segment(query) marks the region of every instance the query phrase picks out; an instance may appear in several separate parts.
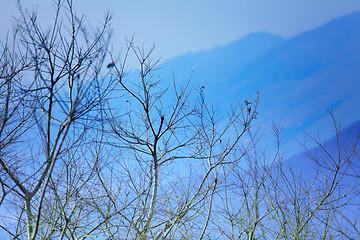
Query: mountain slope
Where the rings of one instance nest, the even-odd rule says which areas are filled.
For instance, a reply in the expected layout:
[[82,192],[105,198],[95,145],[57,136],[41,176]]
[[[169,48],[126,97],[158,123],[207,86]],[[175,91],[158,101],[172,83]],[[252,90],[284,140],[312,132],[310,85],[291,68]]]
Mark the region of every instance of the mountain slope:
[[176,80],[185,81],[190,75],[191,69],[194,70],[192,84],[196,87],[205,86],[205,95],[208,100],[218,106],[223,110],[237,99],[243,100],[261,90],[262,102],[259,110],[260,116],[258,122],[264,130],[264,138],[271,141],[271,136],[266,133],[270,128],[273,120],[284,125],[283,143],[296,154],[297,138],[301,137],[304,130],[311,132],[317,130],[326,137],[331,137],[332,132],[328,112],[333,109],[338,120],[350,124],[360,119],[360,43],[360,12],[353,14],[336,19],[316,29],[309,31],[287,40],[265,33],[251,35],[235,43],[209,51],[196,54],[190,54],[165,62],[162,66],[161,74],[170,77],[174,69]]
[[[345,128],[343,130],[342,128],[337,137],[336,136],[321,143],[324,148],[332,157],[336,159],[340,149],[341,155],[346,156],[351,153],[354,145],[359,137],[360,131],[360,120]],[[324,159],[329,158],[329,156],[325,154],[322,149],[318,146],[314,147],[316,148],[309,149],[305,152],[299,154],[288,159],[286,162],[294,166],[301,171],[308,171],[316,169],[316,163],[312,160],[310,156],[318,156]],[[360,148],[360,144],[356,144],[356,151],[359,152]],[[333,132],[335,136],[335,131],[333,131]]]
[[194,54],[189,54],[176,58],[170,59],[161,66],[161,73],[168,77],[171,76],[173,69],[178,81],[186,81],[193,70],[193,83],[205,83],[218,85],[220,79],[225,79],[229,80],[236,72],[239,69],[243,68],[244,65],[270,50],[280,45],[284,41],[281,37],[266,33],[255,33],[249,35],[238,41],[223,47],[218,47],[209,51],[204,51]]

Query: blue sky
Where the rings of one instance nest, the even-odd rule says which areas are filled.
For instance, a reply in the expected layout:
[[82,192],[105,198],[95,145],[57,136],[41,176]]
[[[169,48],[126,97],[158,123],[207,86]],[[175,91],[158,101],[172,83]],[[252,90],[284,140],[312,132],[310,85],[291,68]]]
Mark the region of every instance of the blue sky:
[[[204,0],[155,0],[151,1],[95,0],[75,0],[76,9],[80,13],[85,15],[91,24],[95,26],[102,19],[104,12],[109,10],[115,14],[112,24],[114,31],[113,48],[120,51],[124,43],[124,38],[134,36],[137,43],[150,47],[154,42],[156,46],[156,55],[163,56],[163,60],[188,53],[209,49],[235,41],[248,34],[254,32],[264,31],[274,33],[286,38],[294,36],[301,32],[315,28],[334,18],[360,10],[360,0],[230,0],[226,1]],[[3,1],[0,10],[0,33],[2,41],[13,17],[18,14],[15,1],[9,0]],[[42,22],[51,19],[52,0],[34,0],[26,2],[25,6],[37,5]]]

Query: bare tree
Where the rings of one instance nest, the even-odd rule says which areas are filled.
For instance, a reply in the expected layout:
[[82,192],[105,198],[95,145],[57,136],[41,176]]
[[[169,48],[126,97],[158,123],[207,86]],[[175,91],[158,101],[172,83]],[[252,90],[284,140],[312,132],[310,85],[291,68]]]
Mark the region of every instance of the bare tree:
[[[228,115],[219,117],[214,109],[206,104],[203,87],[198,91],[199,97],[193,97],[187,83],[182,87],[178,87],[175,80],[169,85],[164,83],[153,74],[157,63],[151,57],[152,49],[148,52],[129,43],[126,55],[134,53],[139,62],[138,75],[135,79],[125,77],[124,62],[114,66],[113,77],[119,82],[119,99],[109,101],[106,120],[108,124],[109,143],[113,153],[120,153],[112,156],[111,169],[104,170],[111,178],[100,175],[99,178],[109,199],[107,207],[115,210],[117,216],[112,217],[111,224],[106,223],[106,231],[111,237],[145,239],[181,238],[204,237],[207,229],[212,211],[213,197],[219,183],[223,182],[234,163],[239,162],[251,145],[243,145],[242,138],[255,117],[259,96],[245,106],[238,103]],[[119,101],[125,102],[126,106],[120,111],[114,112]],[[113,196],[113,192],[124,192]],[[240,154],[234,155],[235,150]]]
[[[107,15],[100,31],[90,32],[84,25],[84,18],[77,18],[71,1],[57,1],[55,8],[56,13],[53,24],[45,31],[37,21],[36,13],[30,13],[18,6],[21,14],[12,43],[6,42],[3,48],[3,58],[2,89],[7,93],[2,101],[7,110],[2,118],[1,172],[2,202],[3,211],[10,207],[16,210],[2,213],[2,227],[12,239],[23,238],[27,232],[27,239],[44,238],[83,238],[103,235],[111,237],[140,238],[165,238],[199,236],[204,237],[209,224],[214,194],[218,183],[223,181],[229,171],[234,163],[240,160],[243,154],[233,158],[233,152],[240,149],[241,139],[255,117],[258,98],[244,106],[238,105],[226,116],[218,117],[215,110],[206,105],[202,87],[199,98],[195,100],[188,86],[178,87],[174,80],[168,87],[152,76],[157,63],[151,60],[151,53],[136,47],[130,41],[123,63],[116,65],[114,60],[105,70],[105,75],[101,75],[108,42],[107,27],[111,16]],[[139,62],[138,81],[126,80],[126,60],[129,53],[134,53]],[[124,97],[127,102],[122,110],[114,108]],[[110,92],[113,99],[108,101],[105,109],[105,100]],[[240,150],[244,153],[248,146]]]
[[[336,143],[334,148],[329,148],[318,138],[307,134],[307,141],[312,143],[313,149],[307,149],[307,154],[299,161],[305,161],[309,163],[303,170],[298,162],[294,165],[286,161],[276,153],[273,158],[269,159],[259,149],[259,142],[252,148],[251,155],[247,154],[247,164],[240,163],[234,170],[234,178],[228,182],[224,192],[221,196],[222,202],[218,208],[215,224],[218,238],[229,239],[356,239],[358,235],[358,219],[357,210],[359,202],[358,191],[358,180],[354,178],[353,169],[356,162],[356,149],[358,138],[354,144],[348,145],[341,138],[341,128],[334,118]],[[277,126],[274,130],[279,150],[279,142],[280,130]]]
[[[86,29],[83,17],[77,17],[73,9],[72,1],[59,1],[55,2],[55,14],[54,21],[50,27],[45,30],[38,22],[36,12],[31,13],[19,7],[21,16],[17,21],[13,39],[9,38],[2,46],[1,97],[1,103],[5,110],[1,116],[1,152],[0,159],[1,169],[2,203],[5,208],[2,212],[3,218],[2,228],[14,239],[21,237],[26,231],[29,240],[37,238],[39,232],[43,232],[43,213],[50,190],[56,182],[55,176],[63,174],[58,168],[63,165],[57,162],[81,144],[87,130],[93,126],[96,119],[95,111],[111,89],[111,82],[107,81],[100,74],[108,42],[108,26],[111,16],[106,14],[103,26],[98,30],[93,32]],[[14,203],[18,206],[19,211],[8,213],[4,212],[7,207]],[[4,194],[10,194],[7,202]]]
[[[289,165],[280,153],[280,126],[273,126],[276,152],[270,156],[263,146],[255,124],[260,97],[259,92],[250,99],[237,100],[228,113],[207,103],[205,86],[196,88],[188,81],[175,81],[175,75],[169,80],[158,76],[157,66],[160,61],[152,58],[154,47],[148,51],[129,40],[121,59],[114,59],[109,47],[111,32],[108,27],[112,15],[106,14],[103,25],[94,31],[87,25],[84,17],[78,17],[70,0],[57,0],[55,4],[54,20],[49,27],[44,27],[37,21],[37,13],[24,10],[19,2],[20,17],[12,35],[1,44],[0,68],[0,102],[2,109],[0,117],[0,233],[7,239],[201,239],[355,239],[359,237],[358,144],[346,145],[341,138],[341,129],[335,120],[336,152],[331,152],[319,138],[308,136],[308,140],[318,145],[315,150],[307,150],[314,168],[305,172]],[[137,59],[138,69],[129,73],[127,62],[131,53]],[[104,65],[105,59],[109,59],[110,64]]]

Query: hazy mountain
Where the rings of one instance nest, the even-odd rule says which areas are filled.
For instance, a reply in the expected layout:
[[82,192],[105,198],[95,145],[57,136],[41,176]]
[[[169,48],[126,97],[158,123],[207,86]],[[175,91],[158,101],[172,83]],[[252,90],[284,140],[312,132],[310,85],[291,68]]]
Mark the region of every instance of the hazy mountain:
[[162,70],[174,70],[177,80],[184,81],[182,80],[187,80],[193,69],[193,75],[192,79],[194,83],[202,83],[218,85],[218,84],[221,79],[226,79],[229,83],[235,73],[251,61],[258,57],[262,54],[280,45],[284,41],[281,37],[266,33],[254,33],[256,34],[251,34],[238,41],[228,45],[216,48],[210,51],[204,51],[194,54],[189,53],[189,54],[176,58],[171,59],[164,63],[161,67]]
[[267,133],[273,120],[277,122],[281,121],[284,127],[283,142],[286,146],[290,155],[298,151],[296,139],[302,136],[303,131],[313,132],[317,131],[326,138],[332,137],[332,126],[328,111],[333,110],[338,120],[343,121],[346,127],[360,119],[360,11],[353,14],[336,19],[316,29],[301,34],[290,39],[285,40],[278,36],[266,33],[252,34],[234,43],[211,50],[193,54],[189,54],[164,62],[161,66],[160,74],[166,78],[171,76],[173,71],[177,80],[181,82],[187,80],[193,69],[192,83],[194,87],[205,86],[205,95],[208,100],[223,109],[238,99],[243,100],[261,90],[262,97],[258,123],[264,130],[263,134],[265,139],[271,139]]
[[[338,142],[340,145],[340,151],[343,156],[347,156],[352,152],[352,148],[356,142],[359,136],[360,130],[360,121],[358,121],[345,128],[341,129],[339,135],[327,140],[319,139],[322,145],[327,152],[335,159],[336,159],[339,153]],[[311,158],[311,156],[317,156],[324,160],[330,157],[318,146],[313,148],[304,150],[304,152],[296,155],[288,159],[288,163],[296,166],[301,171],[306,171],[308,172],[317,168],[314,162]],[[356,147],[358,153],[360,150],[360,144],[357,144]],[[330,159],[325,161],[332,163]],[[335,129],[333,132],[335,136]],[[356,155],[353,156],[356,157]]]

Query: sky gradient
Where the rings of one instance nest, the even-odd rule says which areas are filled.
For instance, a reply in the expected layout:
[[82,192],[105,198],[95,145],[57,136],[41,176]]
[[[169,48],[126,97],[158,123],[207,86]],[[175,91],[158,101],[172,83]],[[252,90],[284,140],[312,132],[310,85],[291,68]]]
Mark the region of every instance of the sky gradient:
[[[171,1],[165,0],[143,1],[128,1],[104,0],[100,1],[90,0],[74,0],[77,13],[84,14],[93,27],[100,22],[106,11],[111,11],[114,15],[112,26],[114,30],[113,45],[115,51],[120,50],[124,45],[124,38],[135,36],[135,42],[149,47],[156,43],[156,55],[162,56],[162,60],[192,52],[211,49],[217,46],[225,45],[237,40],[250,33],[263,31],[277,34],[285,38],[291,37],[303,32],[317,27],[337,17],[360,10],[360,0],[354,0],[270,0],[259,0],[255,1],[247,0],[216,1],[212,0],[179,0]],[[0,19],[1,23],[0,32],[1,39],[3,39],[12,21],[12,16],[19,15],[14,0],[3,1],[0,11]],[[33,4],[38,8],[40,19],[45,22],[50,20],[53,12],[48,10],[52,8],[53,1],[35,0],[22,4],[31,9]]]

